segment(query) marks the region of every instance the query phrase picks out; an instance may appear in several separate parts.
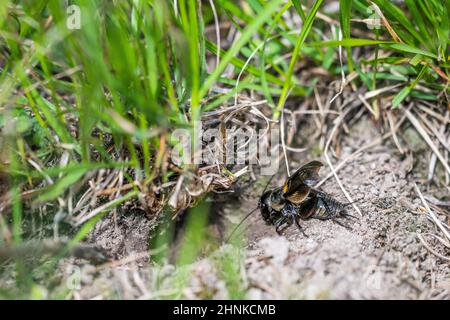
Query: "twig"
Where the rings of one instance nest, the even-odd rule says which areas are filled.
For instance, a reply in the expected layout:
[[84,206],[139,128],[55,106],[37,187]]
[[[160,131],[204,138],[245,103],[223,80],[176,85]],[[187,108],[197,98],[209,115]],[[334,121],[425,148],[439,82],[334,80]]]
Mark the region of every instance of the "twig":
[[352,205],[359,215],[362,216],[362,214],[360,210],[356,205],[353,200],[343,186],[332,164],[328,155],[328,149],[335,132],[337,129],[339,125],[345,117],[348,112],[347,110],[347,112],[342,114],[341,116],[336,119],[336,123],[331,132],[328,140],[325,146],[324,153],[324,155],[333,175],[342,191],[348,200]]
[[163,247],[153,252],[149,253],[148,251],[144,251],[136,253],[134,253],[122,259],[107,262],[97,267],[97,270],[100,270],[108,268],[113,268],[127,264],[143,258],[148,258],[152,255],[156,255],[159,252],[163,251],[164,247]]
[[409,110],[405,110],[405,114],[408,119],[413,125],[425,141],[430,147],[436,155],[447,171],[448,172],[450,173],[450,168],[449,164],[445,161],[445,159],[440,152],[433,142],[428,134],[424,129],[418,120],[411,114]]
[[396,133],[397,129],[395,125],[394,120],[392,116],[392,111],[388,111],[387,114],[387,116],[391,132],[394,141],[398,149],[401,154],[404,154],[404,151],[402,147],[401,146]]
[[450,208],[450,201],[442,201],[437,199],[431,196],[427,195],[424,198],[428,201],[434,205],[439,206],[449,206]]
[[428,250],[433,254],[438,257],[446,261],[450,261],[450,258],[448,257],[446,257],[437,252],[429,246],[420,234],[417,234],[417,236],[420,241],[424,246],[427,250]]
[[343,186],[337,174],[334,169],[333,165],[332,165],[327,153],[325,152],[324,154],[328,164],[339,186],[346,197],[351,204],[352,202],[352,205],[359,215],[362,217],[362,213],[358,207],[356,205],[353,200],[350,196],[346,190]]

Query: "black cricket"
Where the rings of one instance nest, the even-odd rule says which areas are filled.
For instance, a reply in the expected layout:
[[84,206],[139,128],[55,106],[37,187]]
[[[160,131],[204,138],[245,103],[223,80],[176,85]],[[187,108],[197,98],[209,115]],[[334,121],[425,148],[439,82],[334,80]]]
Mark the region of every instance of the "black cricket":
[[311,161],[298,169],[282,186],[266,191],[267,186],[259,200],[257,207],[253,210],[238,224],[230,235],[228,239],[230,239],[236,230],[255,210],[259,209],[263,219],[267,224],[274,225],[277,233],[281,235],[283,231],[295,223],[300,232],[307,237],[303,229],[300,224],[299,220],[317,219],[322,220],[331,220],[346,228],[351,229],[349,226],[338,220],[342,218],[356,218],[346,212],[346,207],[352,203],[342,203],[335,199],[331,195],[313,188],[319,181],[319,176],[318,172],[323,165],[320,161]]

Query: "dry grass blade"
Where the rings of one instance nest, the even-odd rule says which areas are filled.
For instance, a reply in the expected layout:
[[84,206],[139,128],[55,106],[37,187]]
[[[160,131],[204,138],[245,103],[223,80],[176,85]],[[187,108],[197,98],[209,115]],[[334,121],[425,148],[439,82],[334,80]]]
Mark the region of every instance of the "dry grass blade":
[[441,206],[449,206],[450,208],[450,201],[443,201],[439,200],[432,196],[431,196],[428,195],[424,197],[425,199],[434,205]]
[[450,242],[447,241],[441,237],[437,236],[436,234],[430,233],[423,233],[424,236],[430,236],[434,238],[439,241],[442,245],[450,249]]
[[375,11],[378,16],[381,17],[383,24],[386,28],[393,39],[397,42],[404,43],[397,34],[391,26],[379,7],[374,2],[370,1],[371,5],[371,6]]
[[[447,151],[450,151],[450,146],[447,142],[445,137],[444,136],[446,125],[445,123],[441,125],[439,132],[433,125],[424,115],[420,114],[419,115],[420,117],[423,122],[426,126],[437,139],[441,144]],[[446,115],[446,119],[450,118],[449,117],[449,113],[447,111]]]
[[[447,119],[441,114],[434,111],[431,109],[435,106],[431,105],[430,105],[426,102],[426,101],[422,101],[423,104],[417,104],[417,107],[432,117],[436,119],[445,124],[450,124],[450,119]],[[428,108],[427,105],[429,105],[429,106]]]
[[434,143],[428,134],[417,119],[417,118],[413,116],[411,112],[408,110],[406,110],[405,113],[406,116],[411,123],[436,155],[449,174],[450,172],[450,167],[443,156]]
[[75,226],[79,226],[98,215],[99,214],[111,208],[115,207],[115,205],[119,204],[124,201],[138,194],[136,191],[132,191],[127,194],[119,198],[114,199],[110,201],[99,206],[90,212],[85,214],[80,215],[75,218]]
[[[357,150],[343,160],[334,168],[334,172],[336,173],[341,169],[343,168],[346,163],[360,156],[364,150],[366,150],[375,146],[381,143],[384,139],[384,137],[373,141],[373,142],[362,147]],[[335,173],[331,172],[317,184],[316,187],[320,187],[324,182],[334,175],[334,174]],[[386,135],[386,138],[390,137],[391,135],[390,133]]]
[[184,175],[180,175],[178,179],[174,190],[170,198],[169,199],[168,204],[173,208],[177,208],[179,192],[180,192],[184,177],[182,176]]
[[387,92],[391,91],[397,88],[402,86],[402,83],[401,83],[394,85],[385,87],[378,89],[366,92],[363,96],[363,98],[367,100],[370,99],[371,99],[386,92]]
[[[391,132],[387,133],[380,138],[373,141],[372,142],[361,147],[354,152],[339,163],[335,168],[335,172],[338,172],[347,162],[352,160],[358,157],[362,154],[362,152],[367,150],[381,143],[385,140],[393,135],[393,133],[391,129]],[[396,131],[403,123],[406,117],[407,116],[403,116],[395,125],[392,129]],[[333,176],[333,172],[330,172],[327,176],[320,181],[316,186],[319,187],[327,180],[332,176]]]
[[446,257],[437,252],[423,239],[422,235],[418,234],[417,235],[417,236],[420,241],[427,250],[428,250],[434,255],[446,261],[450,261],[450,257]]
[[203,112],[202,114],[202,118],[210,117],[215,116],[232,111],[239,110],[249,107],[254,107],[266,104],[267,100],[262,100],[260,101],[246,101],[242,103],[227,107],[216,109],[218,110]]
[[388,111],[387,114],[388,121],[392,136],[393,136],[393,139],[400,153],[404,155],[405,151],[401,146],[397,136],[397,126],[395,126],[395,122],[393,118],[392,111]]
[[447,238],[449,241],[450,239],[450,234],[446,228],[442,225],[442,223],[437,217],[433,211],[432,211],[424,197],[417,185],[418,184],[414,184],[416,191],[420,198],[425,208],[432,219],[439,228],[444,234]]
[[347,111],[342,114],[341,115],[341,116],[337,118],[334,126],[332,129],[324,150],[324,155],[333,175],[342,191],[348,200],[352,205],[359,215],[362,216],[362,213],[358,207],[348,193],[342,184],[332,164],[328,155],[328,149],[334,135],[334,134],[346,115],[351,109],[348,109]]
[[220,29],[220,25],[218,15],[214,4],[214,0],[209,0],[210,5],[213,13],[215,25],[215,27],[217,42],[216,44],[218,49],[217,51],[216,60],[216,67],[218,67],[220,63],[221,42]]
[[351,197],[343,186],[342,183],[337,175],[336,171],[335,171],[333,166],[329,158],[327,153],[324,154],[324,155],[329,166],[339,186],[346,197],[351,204],[352,202],[352,205],[359,215],[360,216],[362,217],[362,213]]
[[162,249],[158,251],[157,250],[150,252],[146,251],[135,253],[132,254],[122,259],[118,260],[110,261],[98,266],[97,269],[98,270],[117,267],[120,266],[126,265],[141,259],[148,259],[152,254],[154,255],[162,251]]
[[358,94],[358,98],[362,103],[375,118],[376,119],[380,118],[379,117],[379,113],[378,115],[372,108],[369,103],[364,97],[362,94]]

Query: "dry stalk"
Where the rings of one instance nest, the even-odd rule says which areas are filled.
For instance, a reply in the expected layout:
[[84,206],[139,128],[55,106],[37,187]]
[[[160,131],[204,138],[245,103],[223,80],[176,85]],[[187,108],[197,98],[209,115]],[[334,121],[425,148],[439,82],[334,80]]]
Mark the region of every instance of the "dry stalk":
[[428,134],[418,120],[412,114],[409,110],[406,110],[405,113],[406,116],[411,123],[430,147],[442,164],[448,173],[450,173],[450,168],[449,164],[445,161],[445,159]]

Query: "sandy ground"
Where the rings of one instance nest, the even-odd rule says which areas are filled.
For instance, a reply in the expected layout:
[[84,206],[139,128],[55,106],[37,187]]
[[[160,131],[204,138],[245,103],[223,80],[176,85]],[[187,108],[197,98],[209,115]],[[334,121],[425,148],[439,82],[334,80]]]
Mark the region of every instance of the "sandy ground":
[[[352,226],[351,231],[330,221],[313,220],[301,222],[308,238],[299,233],[295,227],[288,228],[283,236],[278,236],[273,226],[266,225],[257,213],[246,222],[246,249],[237,252],[243,256],[240,287],[244,287],[243,297],[254,299],[450,299],[450,263],[436,256],[419,241],[418,234],[422,235],[424,239],[435,252],[448,256],[450,252],[434,235],[439,235],[439,231],[429,217],[417,209],[422,205],[414,187],[410,158],[400,159],[394,147],[389,142],[372,147],[345,165],[338,173],[343,185],[357,204],[363,215],[357,221],[346,221]],[[210,257],[204,258],[184,270],[177,270],[171,265],[147,267],[146,259],[133,259],[132,263],[125,262],[99,269],[89,265],[82,265],[80,287],[73,292],[73,298],[160,298],[173,293],[174,279],[186,271],[192,272],[193,276],[184,286],[182,298],[229,298],[229,281],[217,271],[215,256],[238,249],[226,244]],[[90,237],[90,241],[105,248],[116,259],[123,259],[144,252],[148,244],[147,236],[152,228],[152,222],[141,215],[125,214],[114,220],[111,215],[98,224]],[[380,136],[376,129],[363,124],[354,128],[351,135],[343,140],[342,160],[360,147]],[[225,203],[224,214],[237,220],[236,206],[242,215],[256,206],[261,187],[254,184],[238,204]],[[335,179],[331,176],[321,188],[343,202],[347,202]],[[299,158],[292,168],[308,160]],[[349,208],[349,214],[358,215],[354,208]],[[272,184],[281,183],[282,179],[277,177]],[[326,176],[328,170],[323,168],[322,177]]]
[[[369,150],[343,168],[338,174],[344,186],[356,202],[362,213],[362,217],[357,221],[349,223],[354,230],[349,230],[329,221],[310,220],[302,223],[308,238],[300,234],[295,227],[291,227],[283,237],[275,237],[273,226],[266,226],[258,216],[252,217],[247,235],[249,242],[248,261],[248,275],[251,281],[263,283],[263,287],[271,290],[252,289],[249,293],[250,298],[309,298],[354,299],[394,299],[449,298],[450,272],[449,263],[438,258],[428,252],[418,239],[417,234],[436,233],[435,226],[425,215],[415,213],[421,203],[408,172],[410,164],[408,159],[401,161],[393,154],[393,148],[380,145]],[[330,178],[325,184],[322,189],[343,202],[347,202],[334,178]],[[348,145],[359,146],[368,141],[363,138],[367,135],[356,133],[347,141]],[[342,157],[348,156],[353,150],[345,148]],[[349,214],[358,215],[354,208],[349,208]],[[440,251],[445,252],[444,248],[433,242]],[[370,135],[377,136],[377,132],[373,130]],[[270,259],[260,259],[265,256]]]

